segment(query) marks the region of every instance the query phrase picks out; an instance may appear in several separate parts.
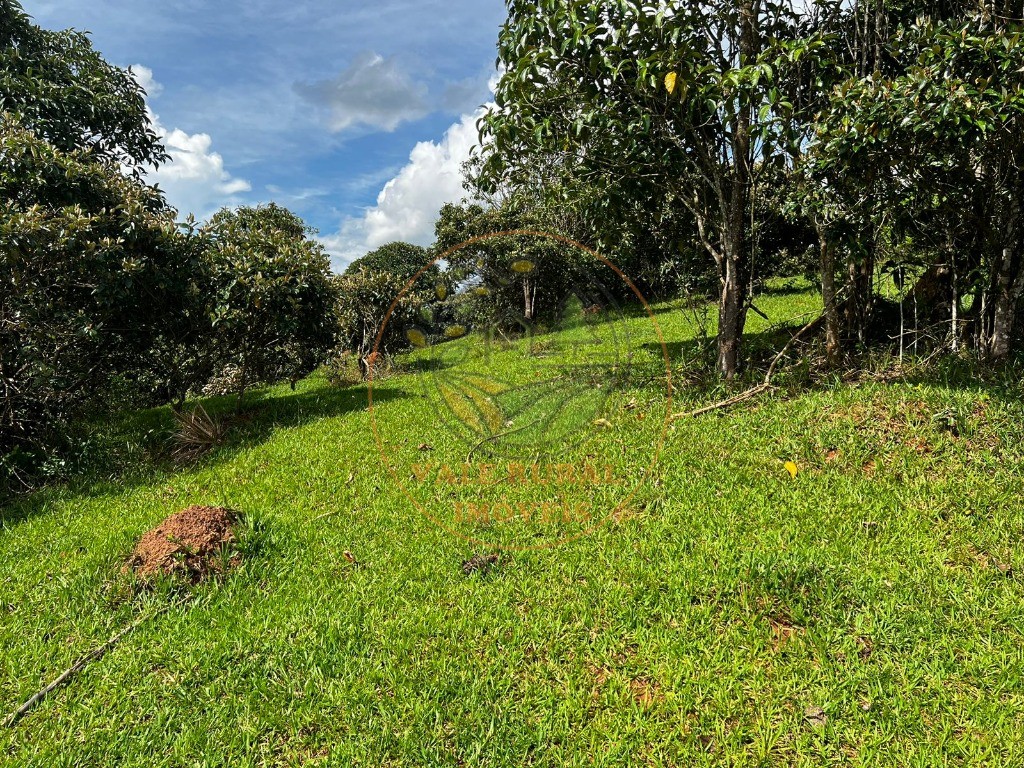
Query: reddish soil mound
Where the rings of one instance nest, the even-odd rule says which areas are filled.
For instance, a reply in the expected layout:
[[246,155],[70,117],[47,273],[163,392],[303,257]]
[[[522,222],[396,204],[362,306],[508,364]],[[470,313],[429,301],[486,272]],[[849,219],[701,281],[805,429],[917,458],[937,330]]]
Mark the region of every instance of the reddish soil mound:
[[145,577],[159,573],[184,575],[193,582],[223,570],[225,549],[234,539],[234,526],[238,516],[225,508],[194,506],[167,517],[160,525],[144,534],[136,546],[125,568]]

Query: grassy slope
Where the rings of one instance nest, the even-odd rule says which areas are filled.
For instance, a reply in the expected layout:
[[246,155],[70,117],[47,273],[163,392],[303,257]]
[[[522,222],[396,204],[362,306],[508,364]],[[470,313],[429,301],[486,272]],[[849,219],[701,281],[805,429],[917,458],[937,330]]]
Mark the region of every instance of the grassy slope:
[[[108,588],[134,539],[166,515],[192,503],[231,504],[254,520],[249,560],[222,584],[203,586],[194,601],[153,620],[9,731],[0,731],[0,760],[11,765],[394,765],[852,765],[1024,764],[1024,599],[1020,462],[1024,440],[1024,408],[1004,391],[906,383],[832,387],[675,423],[658,472],[628,515],[568,545],[515,554],[487,577],[463,575],[459,565],[474,549],[412,511],[383,469],[370,429],[364,388],[332,389],[315,377],[298,388],[266,391],[256,416],[234,442],[196,470],[149,474],[139,480],[41,492],[4,512],[0,541],[0,703],[6,711],[164,594],[126,603]],[[432,414],[409,377],[395,377],[379,387],[379,417],[415,442]],[[606,447],[643,446],[653,437],[622,404],[658,397],[655,384],[613,400]],[[812,295],[769,296],[758,305],[775,319],[814,311]],[[658,314],[668,341],[683,341],[691,332],[681,312]],[[802,468],[792,480],[782,465],[791,458]],[[355,568],[340,555],[347,549],[364,564]],[[820,707],[825,719],[806,717],[807,707]],[[952,419],[959,435],[940,428]],[[637,319],[638,339],[650,327]]]

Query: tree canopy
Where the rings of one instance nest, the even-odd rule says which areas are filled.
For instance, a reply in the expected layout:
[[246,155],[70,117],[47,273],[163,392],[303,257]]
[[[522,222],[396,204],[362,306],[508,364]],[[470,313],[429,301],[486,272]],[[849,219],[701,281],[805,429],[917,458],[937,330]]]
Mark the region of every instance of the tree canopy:
[[298,378],[315,369],[335,343],[336,330],[333,318],[335,295],[327,255],[299,217],[275,203],[263,206],[220,210],[201,230],[209,240],[208,267],[212,298],[212,335],[219,363],[237,367],[239,398],[252,384]]
[[49,31],[34,25],[17,0],[0,0],[0,116],[5,120],[13,120],[62,151],[91,150],[94,157],[122,164],[138,172],[145,166],[157,164],[168,158],[148,118],[142,88],[131,72],[108,63],[93,48],[88,36],[75,30]]

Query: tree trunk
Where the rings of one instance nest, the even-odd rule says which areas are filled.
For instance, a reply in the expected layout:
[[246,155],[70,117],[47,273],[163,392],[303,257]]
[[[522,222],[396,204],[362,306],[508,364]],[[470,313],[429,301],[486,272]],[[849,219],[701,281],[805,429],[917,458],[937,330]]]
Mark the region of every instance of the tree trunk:
[[[739,104],[733,126],[731,146],[733,164],[731,184],[724,219],[723,256],[720,271],[722,292],[719,307],[718,348],[718,368],[721,375],[728,380],[734,378],[739,369],[740,350],[746,315],[747,288],[750,268],[749,255],[746,251],[747,219],[749,204],[751,98],[741,90]],[[755,21],[753,0],[743,0],[740,6],[739,66],[750,64],[756,52]]]
[[990,359],[997,361],[1005,360],[1010,353],[1016,321],[1017,308],[1024,286],[1024,273],[1019,262],[1020,252],[1020,225],[1021,213],[1019,201],[1015,196],[1010,203],[1009,219],[1003,248],[994,270],[993,279],[992,323],[988,351]]
[[523,283],[524,311],[524,316],[527,321],[532,321],[534,315],[534,311],[536,292],[536,286],[532,284],[532,281],[524,278]]
[[951,255],[952,283],[951,309],[950,328],[950,334],[952,349],[955,354],[959,351],[959,304],[960,298],[959,293],[958,274],[955,259],[955,255]]
[[718,370],[725,379],[732,379],[739,370],[740,350],[746,312],[746,281],[740,273],[740,265],[728,252],[723,262],[724,274],[722,278],[722,291],[719,304],[718,343]]
[[244,401],[247,385],[245,376],[243,376],[237,397],[235,411],[236,415],[241,413]]
[[884,0],[875,0],[874,17],[874,73],[881,73],[882,47],[882,41],[883,37],[882,33],[884,16]]
[[873,240],[861,259],[851,258],[848,265],[849,271],[848,284],[849,300],[846,304],[847,308],[846,325],[849,335],[862,343],[866,341],[868,321],[872,310],[874,260],[875,244]]
[[1007,266],[1011,261],[1011,255],[1006,249],[1000,261],[1000,269],[996,276],[993,306],[993,314],[988,351],[989,358],[994,361],[1000,361],[1006,359],[1010,352],[1012,335],[1014,331],[1017,297],[1012,289],[1011,275]]
[[829,367],[836,367],[840,361],[841,345],[840,320],[837,296],[835,274],[835,253],[834,246],[829,240],[824,228],[819,225],[818,233],[820,257],[823,312],[825,323],[826,351],[827,363]]
[[[749,256],[746,250],[746,212],[748,200],[746,182],[746,161],[737,161],[726,225],[723,253],[720,269],[721,292],[719,305],[718,342],[718,368],[720,375],[727,379],[734,378],[739,369],[741,345],[747,311],[748,283],[750,269]],[[734,148],[736,157],[747,157],[740,150],[749,148],[749,127],[744,121],[738,120]]]

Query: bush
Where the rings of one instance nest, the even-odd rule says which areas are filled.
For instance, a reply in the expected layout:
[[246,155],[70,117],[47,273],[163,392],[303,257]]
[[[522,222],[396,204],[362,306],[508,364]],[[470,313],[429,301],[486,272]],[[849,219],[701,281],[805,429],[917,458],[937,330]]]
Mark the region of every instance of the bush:
[[362,373],[357,356],[348,350],[335,350],[324,364],[324,375],[330,385],[338,387],[347,387],[359,384],[362,380]]
[[89,150],[62,152],[7,117],[0,118],[0,366],[0,463],[6,476],[26,477],[65,441],[71,425],[83,417],[111,407],[110,393],[125,390],[125,381],[141,382],[140,389],[167,380],[166,372],[174,368],[168,352],[188,343],[196,329],[193,323],[202,316],[200,252],[191,233],[178,228],[159,191],[123,174],[116,164],[98,161]]
[[293,383],[319,366],[336,343],[337,329],[335,313],[336,291],[325,252],[319,244],[307,236],[311,231],[290,211],[274,204],[233,210],[223,209],[202,229],[210,244],[207,256],[213,302],[212,356],[217,362],[221,381],[226,381],[224,370],[235,369],[231,384],[241,401],[250,386],[291,379]]

